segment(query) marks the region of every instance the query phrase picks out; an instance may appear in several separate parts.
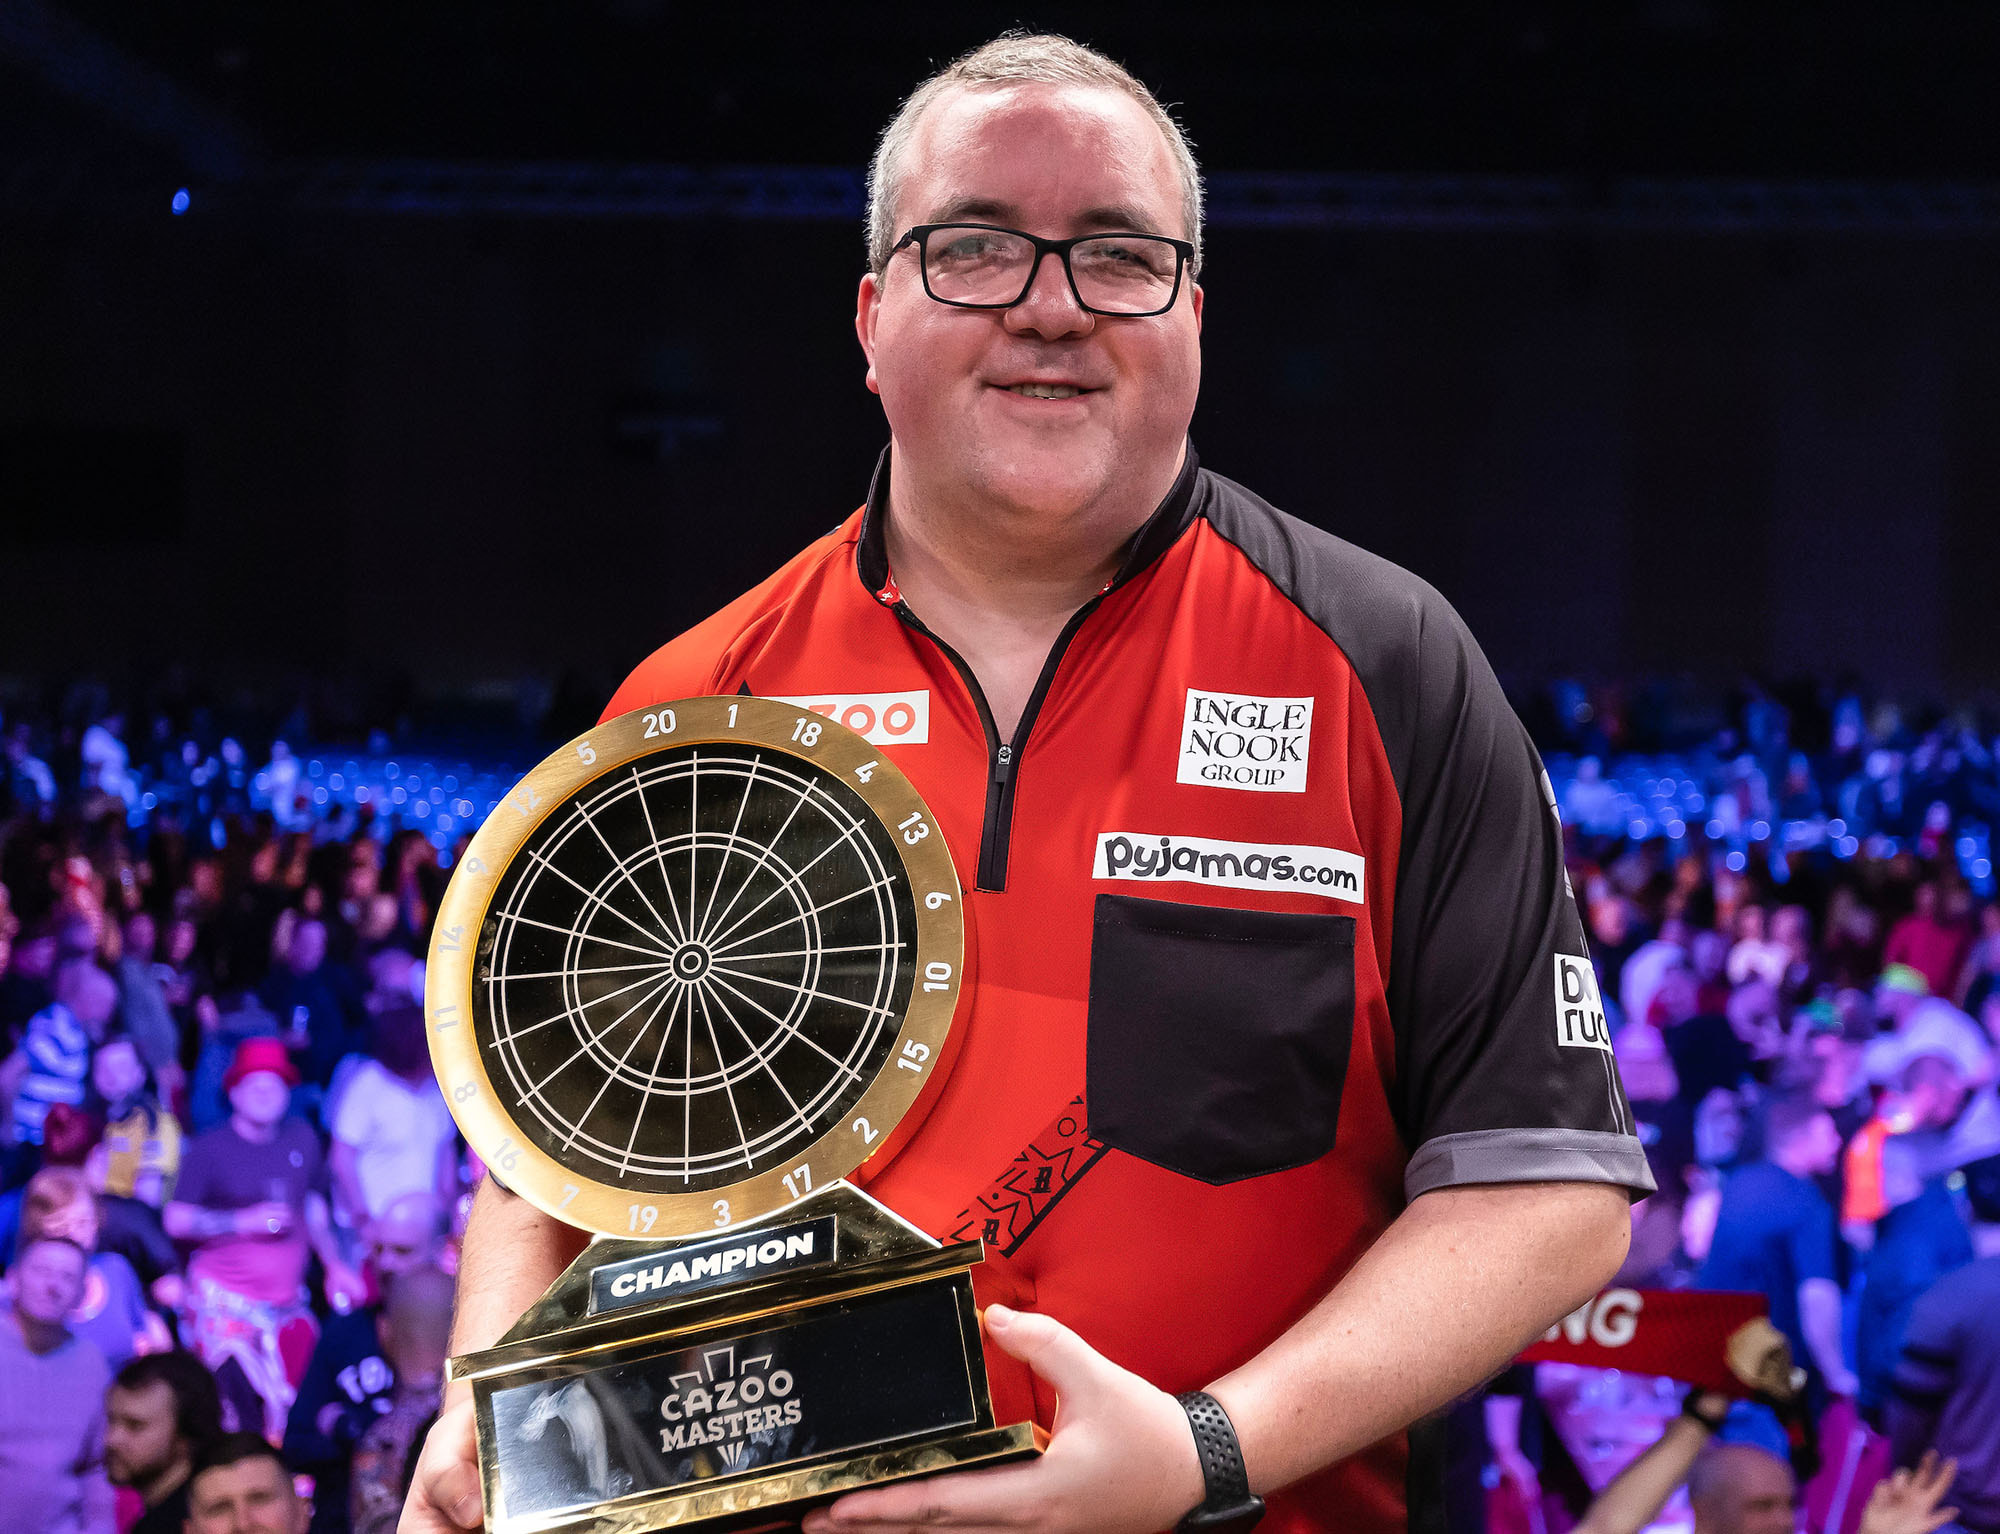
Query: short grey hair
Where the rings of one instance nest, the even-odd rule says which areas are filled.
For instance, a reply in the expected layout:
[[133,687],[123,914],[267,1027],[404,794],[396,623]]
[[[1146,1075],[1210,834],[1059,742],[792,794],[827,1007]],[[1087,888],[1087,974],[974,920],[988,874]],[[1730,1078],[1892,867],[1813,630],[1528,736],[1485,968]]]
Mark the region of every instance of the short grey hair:
[[1084,85],[1120,90],[1136,101],[1162,130],[1177,168],[1186,235],[1195,248],[1189,271],[1198,275],[1202,257],[1203,188],[1199,169],[1186,134],[1146,85],[1111,58],[1061,35],[1009,31],[965,54],[917,86],[882,133],[869,169],[866,231],[870,268],[878,275],[886,268],[898,232],[892,224],[901,190],[905,158],[922,114],[940,95],[955,87],[1002,87],[1018,84]]

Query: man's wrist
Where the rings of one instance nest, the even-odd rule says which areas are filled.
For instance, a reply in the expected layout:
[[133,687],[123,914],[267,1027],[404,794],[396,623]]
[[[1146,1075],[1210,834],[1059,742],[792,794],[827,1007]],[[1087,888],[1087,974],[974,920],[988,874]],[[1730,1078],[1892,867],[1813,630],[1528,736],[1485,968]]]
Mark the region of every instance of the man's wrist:
[[1177,1523],[1177,1534],[1190,1534],[1194,1531],[1247,1531],[1262,1518],[1266,1507],[1261,1497],[1251,1494],[1247,1471],[1235,1429],[1221,1403],[1205,1391],[1193,1391],[1175,1397],[1187,1417],[1199,1461],[1204,1490],[1203,1500]]
[[1682,1415],[1712,1434],[1720,1431],[1727,1417],[1730,1407],[1728,1399],[1713,1392],[1691,1388],[1682,1401]]

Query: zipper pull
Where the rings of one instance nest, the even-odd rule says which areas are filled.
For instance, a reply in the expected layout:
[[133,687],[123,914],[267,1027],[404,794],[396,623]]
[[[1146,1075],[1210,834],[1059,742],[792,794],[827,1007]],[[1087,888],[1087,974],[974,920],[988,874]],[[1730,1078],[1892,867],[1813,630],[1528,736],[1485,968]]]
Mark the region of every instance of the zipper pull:
[[995,755],[995,777],[1003,783],[1011,776],[1011,768],[1013,760],[1013,748],[1007,744],[1002,744],[997,747]]

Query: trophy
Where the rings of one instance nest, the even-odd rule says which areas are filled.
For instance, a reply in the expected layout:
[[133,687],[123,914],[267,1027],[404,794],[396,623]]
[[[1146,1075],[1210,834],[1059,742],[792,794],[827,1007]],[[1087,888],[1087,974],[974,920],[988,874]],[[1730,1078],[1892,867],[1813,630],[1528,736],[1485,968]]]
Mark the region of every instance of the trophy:
[[437,918],[427,969],[427,1012],[435,1074],[464,1136],[500,1181],[549,1215],[594,1233],[593,1242],[495,1346],[450,1360],[449,1377],[471,1382],[488,1529],[494,1534],[788,1526],[810,1505],[863,1486],[1036,1454],[1046,1439],[1033,1424],[995,1424],[969,1278],[982,1243],[939,1244],[845,1180],[868,1159],[890,1157],[915,1130],[948,1069],[965,953],[960,886],[934,817],[901,771],[858,733],[800,707],[748,696],[687,699],[611,719],[548,756],[489,815],[455,872]]

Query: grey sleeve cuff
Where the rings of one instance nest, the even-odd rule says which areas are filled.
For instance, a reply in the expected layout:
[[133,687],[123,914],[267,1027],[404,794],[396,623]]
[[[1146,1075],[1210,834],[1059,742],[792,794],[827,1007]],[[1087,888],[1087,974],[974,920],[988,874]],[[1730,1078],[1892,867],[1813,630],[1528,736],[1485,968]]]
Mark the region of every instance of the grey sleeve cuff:
[[1622,1186],[1639,1198],[1658,1191],[1639,1141],[1631,1135],[1611,1132],[1546,1128],[1517,1128],[1464,1132],[1439,1136],[1420,1144],[1405,1169],[1405,1190],[1407,1199],[1438,1188],[1464,1185],[1534,1182],[1598,1182]]

